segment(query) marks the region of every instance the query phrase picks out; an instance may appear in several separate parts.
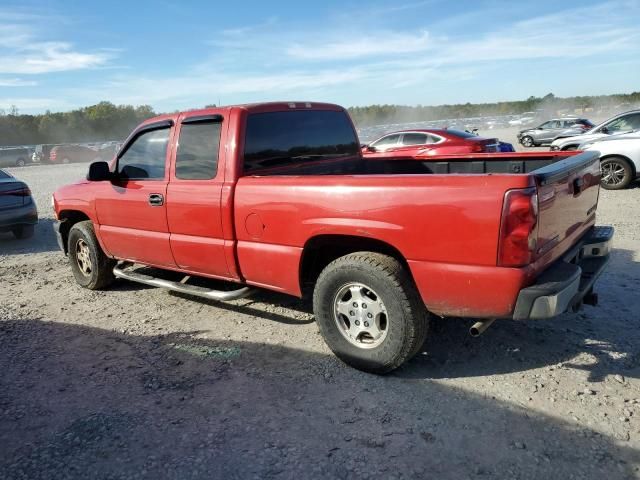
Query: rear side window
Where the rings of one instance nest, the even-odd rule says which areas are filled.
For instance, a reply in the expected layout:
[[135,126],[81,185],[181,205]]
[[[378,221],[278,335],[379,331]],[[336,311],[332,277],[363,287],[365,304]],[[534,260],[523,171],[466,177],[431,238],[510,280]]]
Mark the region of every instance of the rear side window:
[[221,129],[222,124],[218,122],[183,124],[181,128],[176,158],[176,176],[179,179],[192,180],[201,180],[212,179],[216,176],[218,160]]
[[138,136],[118,160],[118,172],[120,177],[126,179],[146,180],[153,179],[163,179],[165,172],[166,155],[170,129],[165,128],[146,132]]
[[353,128],[345,112],[341,111],[309,110],[292,110],[292,111],[249,114],[247,121],[244,151],[244,173],[255,173],[264,168],[307,164],[332,159],[357,156],[359,152],[359,145]]
[[427,143],[427,135],[418,133],[404,133],[402,144],[407,146],[414,145],[422,145]]

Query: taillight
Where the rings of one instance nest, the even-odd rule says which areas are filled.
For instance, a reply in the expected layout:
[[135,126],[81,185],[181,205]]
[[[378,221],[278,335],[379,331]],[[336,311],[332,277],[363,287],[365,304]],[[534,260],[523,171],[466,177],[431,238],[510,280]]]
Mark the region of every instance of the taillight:
[[537,240],[538,198],[535,187],[530,188],[510,190],[505,195],[500,230],[498,253],[498,265],[506,267],[518,267],[530,264],[534,259]]
[[485,151],[485,147],[482,143],[474,142],[473,146],[472,147],[472,152],[477,153],[481,153]]
[[29,188],[25,186],[26,187],[21,187],[10,190],[2,191],[0,191],[0,195],[11,195],[15,196],[26,197],[31,196],[31,192]]

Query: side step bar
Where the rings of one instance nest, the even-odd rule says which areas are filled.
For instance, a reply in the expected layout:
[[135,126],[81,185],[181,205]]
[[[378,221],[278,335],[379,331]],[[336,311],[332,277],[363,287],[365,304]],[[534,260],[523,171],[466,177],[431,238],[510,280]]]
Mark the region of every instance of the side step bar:
[[239,289],[230,291],[225,291],[208,289],[203,287],[190,285],[183,283],[166,280],[135,272],[123,270],[128,264],[115,266],[113,272],[116,277],[144,284],[155,287],[163,288],[212,300],[223,301],[227,301],[239,299],[247,297],[253,290],[248,287],[243,287]]

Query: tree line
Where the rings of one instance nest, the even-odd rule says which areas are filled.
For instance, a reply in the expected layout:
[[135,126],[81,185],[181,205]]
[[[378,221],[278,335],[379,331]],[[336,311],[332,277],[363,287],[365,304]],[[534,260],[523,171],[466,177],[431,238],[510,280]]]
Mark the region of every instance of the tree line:
[[[94,105],[66,112],[53,112],[47,111],[43,114],[33,115],[20,114],[18,109],[12,106],[9,111],[0,110],[0,145],[29,145],[33,144],[98,142],[124,139],[137,124],[157,114],[150,105],[135,106],[127,105],[116,105],[110,102],[104,101]],[[551,93],[543,97],[530,97],[526,100],[476,104],[471,103],[433,106],[373,105],[348,108],[348,110],[357,126],[363,126],[379,124],[517,114],[529,111],[543,110],[551,115],[563,110],[586,109],[629,108],[640,103],[640,91],[627,94],[558,98]]]
[[629,94],[620,94],[596,96],[581,96],[562,98],[556,97],[551,93],[541,97],[532,96],[525,100],[474,104],[470,103],[434,106],[374,105],[358,107],[350,107],[348,110],[356,125],[363,126],[380,124],[479,117],[521,114],[525,112],[541,110],[547,115],[553,116],[564,110],[573,113],[576,109],[585,111],[585,115],[589,116],[591,110],[596,114],[600,110],[606,111],[612,109],[630,109],[640,104],[640,92],[634,92]]
[[72,143],[95,142],[124,139],[136,125],[148,118],[156,115],[152,107],[145,105],[135,107],[130,105],[123,105],[117,106],[109,102],[100,102],[99,104],[65,112],[53,112],[47,111],[43,114],[35,115],[20,114],[16,107],[11,107],[9,112],[0,112],[0,145],[25,145],[59,143]]

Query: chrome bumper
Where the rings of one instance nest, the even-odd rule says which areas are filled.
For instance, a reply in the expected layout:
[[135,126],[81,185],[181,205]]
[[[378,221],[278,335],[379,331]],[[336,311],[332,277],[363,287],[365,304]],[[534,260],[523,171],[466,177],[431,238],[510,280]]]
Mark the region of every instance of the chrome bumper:
[[614,231],[613,227],[604,226],[592,228],[583,239],[560,260],[540,275],[535,284],[521,290],[518,296],[513,316],[515,320],[538,319],[545,319],[554,317],[563,313],[570,308],[579,308],[586,295],[592,295],[594,283],[604,270],[610,259],[611,242],[613,237]]

